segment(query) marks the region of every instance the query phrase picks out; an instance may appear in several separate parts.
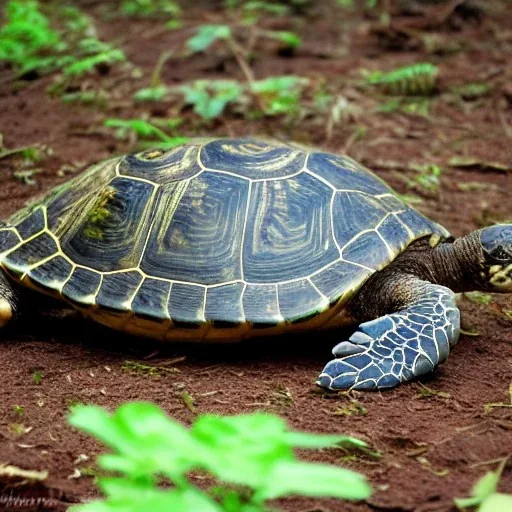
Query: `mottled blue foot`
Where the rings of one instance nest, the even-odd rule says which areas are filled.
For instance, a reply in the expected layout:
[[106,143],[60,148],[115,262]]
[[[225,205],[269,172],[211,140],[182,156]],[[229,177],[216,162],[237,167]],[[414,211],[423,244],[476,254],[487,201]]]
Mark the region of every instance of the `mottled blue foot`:
[[451,348],[457,341],[460,330],[460,315],[455,303],[453,292],[447,288],[422,282],[420,298],[407,307],[397,312],[360,324],[359,329],[348,340],[340,343],[334,347],[333,353],[337,358],[327,364],[316,382],[321,386],[332,390],[343,389],[357,389],[374,390],[394,387],[401,383],[432,371],[437,364],[447,359]]

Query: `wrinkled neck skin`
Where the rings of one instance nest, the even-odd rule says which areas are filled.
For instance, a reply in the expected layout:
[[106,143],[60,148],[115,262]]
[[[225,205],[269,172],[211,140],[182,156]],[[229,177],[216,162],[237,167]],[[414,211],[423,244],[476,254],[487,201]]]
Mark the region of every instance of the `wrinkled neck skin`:
[[456,293],[475,290],[485,291],[490,289],[488,278],[484,263],[484,256],[479,239],[479,232],[474,232],[451,242],[443,242],[432,248],[427,237],[414,242],[387,267],[371,276],[351,302],[349,309],[352,316],[359,321],[364,321],[397,311],[421,296],[424,292],[427,285],[425,281],[447,287]]
[[442,242],[433,248],[429,244],[428,238],[421,239],[413,243],[408,249],[398,256],[394,262],[389,266],[395,274],[400,273],[411,274],[423,280],[450,288],[454,293],[476,290],[485,290],[489,289],[487,273],[485,271],[485,264],[484,255],[479,240],[478,232],[474,232],[451,242]]
[[458,239],[451,243],[449,242],[442,243],[435,247],[431,252],[432,282],[446,286],[456,293],[475,290],[484,291],[489,290],[496,291],[490,286],[488,272],[483,251],[479,239],[479,232],[477,231]]

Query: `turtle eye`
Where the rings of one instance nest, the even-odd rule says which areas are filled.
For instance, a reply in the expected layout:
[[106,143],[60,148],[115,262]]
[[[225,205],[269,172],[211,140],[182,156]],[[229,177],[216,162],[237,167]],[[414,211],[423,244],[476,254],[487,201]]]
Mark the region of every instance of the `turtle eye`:
[[482,229],[480,235],[480,242],[481,244],[487,259],[492,263],[500,263],[500,264],[512,262],[512,225],[508,224],[497,225]]
[[512,254],[508,253],[502,246],[498,246],[498,247],[488,254],[489,254],[489,258],[493,261],[499,263],[507,262],[512,259]]

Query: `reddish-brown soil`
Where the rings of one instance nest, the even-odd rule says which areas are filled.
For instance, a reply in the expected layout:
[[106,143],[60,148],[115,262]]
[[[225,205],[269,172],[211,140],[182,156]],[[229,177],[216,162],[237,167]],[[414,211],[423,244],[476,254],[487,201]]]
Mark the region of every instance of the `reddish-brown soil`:
[[[101,446],[68,426],[65,419],[72,403],[94,403],[111,409],[128,400],[152,400],[187,425],[201,412],[229,414],[265,410],[282,415],[295,430],[350,434],[364,439],[381,458],[330,450],[303,454],[307,459],[346,465],[367,475],[375,491],[367,503],[347,504],[334,501],[293,498],[279,503],[284,510],[381,511],[445,512],[454,510],[452,498],[465,496],[475,481],[512,453],[512,299],[494,296],[488,305],[460,298],[464,328],[477,336],[463,335],[448,361],[431,376],[386,393],[324,394],[315,387],[314,379],[330,356],[330,348],[349,333],[310,334],[300,339],[269,339],[233,346],[161,345],[108,331],[71,315],[42,315],[36,310],[0,335],[0,463],[50,472],[41,487],[13,487],[8,484],[0,495],[0,510],[62,510],[66,503],[84,501],[96,495],[93,478],[83,468],[92,468]],[[396,173],[412,176],[407,167],[411,162],[434,163],[443,168],[440,192],[424,197],[419,209],[458,235],[492,222],[512,218],[512,10],[508,1],[479,2],[486,9],[477,16],[470,8],[477,2],[426,3],[423,14],[408,17],[395,6],[391,28],[376,33],[377,20],[363,13],[346,13],[325,0],[304,14],[264,21],[266,28],[296,30],[305,42],[294,56],[279,56],[272,45],[257,46],[252,67],[257,78],[280,74],[309,76],[314,88],[324,84],[330,92],[344,96],[354,108],[330,132],[326,129],[328,114],[308,113],[299,119],[267,118],[250,120],[231,110],[211,124],[199,123],[191,111],[183,110],[182,135],[263,135],[313,144],[334,152],[346,152],[372,168],[401,192],[410,192]],[[60,172],[66,164],[81,170],[91,163],[135,148],[134,143],[117,141],[101,124],[106,117],[174,117],[180,114],[178,102],[165,102],[150,106],[133,103],[132,92],[149,83],[149,76],[161,52],[179,48],[199,24],[225,21],[221,2],[194,2],[194,9],[185,9],[183,29],[166,31],[159,20],[104,19],[100,2],[76,2],[95,18],[100,36],[121,46],[131,62],[142,70],[140,79],[120,66],[83,80],[82,87],[101,87],[112,95],[104,108],[67,105],[45,93],[51,76],[20,83],[6,66],[0,69],[0,130],[7,148],[38,144],[51,148],[52,154],[39,163],[35,187],[20,182],[13,174],[24,167],[18,158],[0,158],[0,218],[5,218],[32,198],[68,178]],[[429,117],[397,112],[388,114],[376,113],[376,96],[353,85],[363,69],[386,69],[427,60],[440,65],[439,93],[433,98]],[[243,78],[235,61],[219,49],[184,60],[168,60],[161,77],[170,86],[195,78]],[[450,93],[451,86],[483,81],[492,85],[491,93],[469,102]],[[155,377],[125,370],[125,361],[177,369]],[[475,158],[479,164],[469,168],[452,168],[447,164],[453,156]],[[427,36],[441,41],[440,50],[430,54],[421,42]],[[499,488],[512,493],[512,469],[507,466]],[[183,390],[195,398],[195,412],[190,411],[182,399]],[[485,184],[468,191],[459,185],[466,182]],[[488,162],[498,162],[509,171],[486,167]],[[42,382],[34,383],[34,372],[42,372]],[[16,404],[25,407],[22,416],[14,410]],[[89,460],[77,462],[83,453]]]

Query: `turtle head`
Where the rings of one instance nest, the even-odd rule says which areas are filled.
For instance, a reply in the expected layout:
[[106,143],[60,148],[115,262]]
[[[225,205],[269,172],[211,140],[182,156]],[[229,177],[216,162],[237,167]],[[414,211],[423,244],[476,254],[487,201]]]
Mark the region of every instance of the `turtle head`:
[[512,292],[512,224],[499,224],[482,229],[479,233],[479,240],[483,251],[488,279],[491,291],[500,292]]

